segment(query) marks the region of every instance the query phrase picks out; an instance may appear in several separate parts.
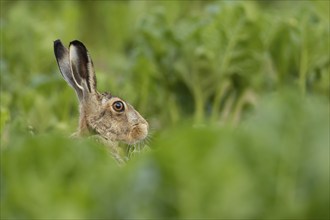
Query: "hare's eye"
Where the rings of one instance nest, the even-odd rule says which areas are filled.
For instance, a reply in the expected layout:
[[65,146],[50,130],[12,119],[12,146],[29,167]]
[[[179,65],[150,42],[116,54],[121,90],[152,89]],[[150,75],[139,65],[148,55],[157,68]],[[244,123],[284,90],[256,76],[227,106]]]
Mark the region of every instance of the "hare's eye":
[[114,102],[112,106],[115,111],[120,112],[124,111],[125,108],[123,102],[121,101],[117,101],[115,102]]

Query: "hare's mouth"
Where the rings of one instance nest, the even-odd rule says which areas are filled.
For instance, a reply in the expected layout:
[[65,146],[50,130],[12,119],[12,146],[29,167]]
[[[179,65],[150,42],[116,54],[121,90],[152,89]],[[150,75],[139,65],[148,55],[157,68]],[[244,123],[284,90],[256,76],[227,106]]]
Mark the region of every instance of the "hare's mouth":
[[148,124],[135,124],[130,132],[129,136],[129,140],[126,142],[129,144],[135,144],[143,140],[147,137],[148,133]]

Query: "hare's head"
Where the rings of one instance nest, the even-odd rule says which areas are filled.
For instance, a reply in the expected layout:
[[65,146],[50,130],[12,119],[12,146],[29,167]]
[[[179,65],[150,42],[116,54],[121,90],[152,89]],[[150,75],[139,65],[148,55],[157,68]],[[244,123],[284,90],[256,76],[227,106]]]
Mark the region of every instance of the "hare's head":
[[61,73],[66,82],[75,90],[80,104],[80,111],[79,134],[97,134],[110,141],[121,141],[129,144],[133,144],[145,139],[148,133],[148,123],[130,104],[119,98],[109,93],[101,93],[97,91],[96,84],[96,78],[91,58],[85,46],[77,40],[70,42],[69,49],[65,48],[59,39],[54,42],[54,50],[58,65]]

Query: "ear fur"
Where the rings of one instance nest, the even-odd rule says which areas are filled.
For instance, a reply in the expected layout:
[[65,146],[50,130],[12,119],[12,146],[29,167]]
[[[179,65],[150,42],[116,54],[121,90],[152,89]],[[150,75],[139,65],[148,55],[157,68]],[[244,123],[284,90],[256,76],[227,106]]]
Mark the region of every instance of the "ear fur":
[[77,40],[73,40],[75,41],[70,42],[69,49],[69,53],[70,67],[72,72],[74,76],[80,79],[82,88],[83,88],[83,92],[96,93],[96,78],[93,65],[92,59],[91,59],[87,50],[83,43]]
[[71,70],[69,56],[69,50],[63,46],[62,42],[58,39],[59,40],[54,41],[54,52],[57,62],[59,68],[62,76],[67,83],[75,90],[77,95],[80,101],[82,99],[83,95],[82,87],[78,84],[79,80],[77,82]]

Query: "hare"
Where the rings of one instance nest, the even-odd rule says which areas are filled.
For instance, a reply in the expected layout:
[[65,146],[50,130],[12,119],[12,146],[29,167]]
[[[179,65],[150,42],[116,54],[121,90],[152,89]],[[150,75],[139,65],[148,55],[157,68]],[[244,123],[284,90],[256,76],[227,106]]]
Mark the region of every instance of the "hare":
[[77,40],[70,42],[68,50],[59,39],[54,42],[54,52],[61,74],[64,79],[75,91],[79,101],[80,114],[78,131],[72,135],[77,136],[92,135],[105,144],[110,147],[112,154],[119,163],[125,163],[119,154],[118,147],[119,142],[123,142],[130,145],[137,143],[145,139],[148,134],[148,123],[131,105],[120,98],[106,92],[102,93],[97,91],[97,83],[92,60],[84,44]]

